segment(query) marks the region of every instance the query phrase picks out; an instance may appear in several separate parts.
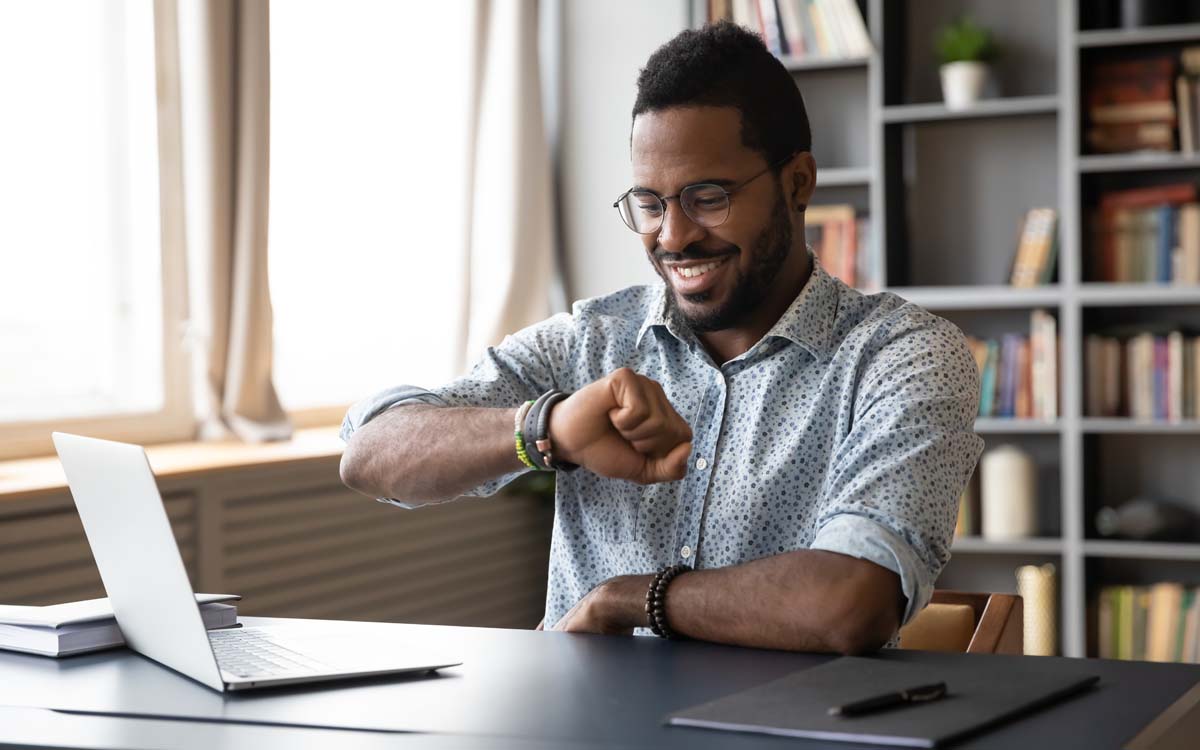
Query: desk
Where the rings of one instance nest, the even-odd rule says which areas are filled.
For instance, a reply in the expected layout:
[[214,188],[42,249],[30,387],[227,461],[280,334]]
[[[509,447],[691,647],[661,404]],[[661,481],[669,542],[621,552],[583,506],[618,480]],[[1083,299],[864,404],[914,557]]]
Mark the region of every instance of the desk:
[[[401,677],[221,695],[124,649],[58,661],[0,651],[0,706],[89,709],[124,714],[125,719],[71,715],[62,717],[62,728],[78,732],[89,722],[118,732],[125,747],[160,745],[165,727],[178,724],[180,736],[206,732],[231,745],[250,742],[251,733],[299,745],[419,747],[486,746],[521,748],[768,748],[820,746],[802,741],[665,726],[660,722],[666,713],[737,691],[828,660],[829,656],[753,650],[696,642],[492,629],[344,622],[368,640],[458,651],[465,663],[436,677]],[[985,664],[987,659],[1039,659],[1049,669],[1101,675],[1101,685],[1094,691],[962,743],[963,748],[1118,747],[1200,679],[1200,666],[1051,658],[935,654],[895,651],[884,656],[904,660],[962,659]],[[9,709],[0,726],[0,743],[29,742],[13,722],[45,720],[46,713]],[[423,735],[296,729],[294,724],[431,733]],[[260,723],[235,727],[147,718],[172,716]],[[314,621],[243,618],[247,625],[285,624],[312,628]]]

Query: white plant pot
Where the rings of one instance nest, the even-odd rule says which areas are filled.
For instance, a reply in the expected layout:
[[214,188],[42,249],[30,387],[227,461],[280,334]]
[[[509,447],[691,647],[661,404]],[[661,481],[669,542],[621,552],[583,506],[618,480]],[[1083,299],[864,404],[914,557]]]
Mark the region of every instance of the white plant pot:
[[951,110],[962,110],[970,107],[981,98],[989,75],[989,68],[985,63],[974,61],[962,61],[945,64],[940,69],[943,96],[946,107]]

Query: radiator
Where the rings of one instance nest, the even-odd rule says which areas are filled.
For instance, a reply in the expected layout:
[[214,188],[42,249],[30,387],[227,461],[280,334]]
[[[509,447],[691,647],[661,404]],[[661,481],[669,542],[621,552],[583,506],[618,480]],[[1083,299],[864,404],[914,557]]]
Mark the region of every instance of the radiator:
[[[537,625],[543,613],[553,509],[550,500],[516,492],[485,499],[466,499],[412,511],[376,502],[348,490],[338,481],[336,460],[319,459],[297,468],[246,469],[160,483],[167,512],[195,590],[240,594],[239,612],[248,615],[527,628]],[[64,494],[27,500],[0,501],[0,604],[45,604],[101,596],[105,594],[70,496]]]

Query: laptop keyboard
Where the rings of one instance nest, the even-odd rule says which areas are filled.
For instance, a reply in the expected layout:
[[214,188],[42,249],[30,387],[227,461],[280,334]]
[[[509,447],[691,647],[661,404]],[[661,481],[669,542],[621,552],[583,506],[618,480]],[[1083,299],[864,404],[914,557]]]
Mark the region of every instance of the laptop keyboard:
[[220,668],[242,678],[265,677],[308,672],[312,673],[330,671],[330,666],[307,657],[272,640],[268,634],[252,628],[209,631],[209,638]]

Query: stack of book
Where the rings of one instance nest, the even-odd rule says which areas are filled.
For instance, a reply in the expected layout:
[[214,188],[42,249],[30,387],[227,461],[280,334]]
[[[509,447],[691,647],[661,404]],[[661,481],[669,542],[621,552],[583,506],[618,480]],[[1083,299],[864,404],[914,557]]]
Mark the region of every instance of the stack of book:
[[[67,656],[121,646],[125,643],[108,599],[102,598],[45,606],[0,605],[0,649],[57,657]],[[195,594],[204,625],[208,629],[237,627],[237,606],[225,603],[241,598],[236,595],[208,594]]]
[[1091,334],[1085,338],[1085,386],[1086,414],[1097,417],[1131,417],[1135,419],[1177,421],[1200,418],[1200,346],[1197,338],[1179,330],[1159,331],[1145,330],[1132,335],[1126,332],[1115,332],[1109,335]]
[[805,211],[805,239],[826,271],[850,286],[869,291],[878,289],[879,273],[869,249],[869,217],[856,215],[855,208],[847,203],[838,205],[810,206]]
[[1200,205],[1197,201],[1197,189],[1195,183],[1176,183],[1158,186],[1112,191],[1101,194],[1097,211],[1093,215],[1093,236],[1095,240],[1090,278],[1104,282],[1148,282],[1194,284],[1200,283]]
[[860,58],[869,56],[873,49],[860,10],[854,0],[708,0],[708,21],[730,20],[759,34],[771,52],[777,55],[799,58]]
[[1200,593],[1196,588],[1177,583],[1160,583],[1149,586],[1111,586],[1101,589],[1097,604],[1097,636],[1098,656],[1105,658],[1170,662],[1200,663]]
[[979,417],[1026,418],[1049,420],[1058,417],[1058,373],[1059,343],[1056,318],[1042,310],[1036,310],[1032,312],[1029,336],[1014,333],[1005,335],[998,341],[968,337],[968,343],[980,372],[981,389]]
[[1175,149],[1175,135],[1178,109],[1176,105],[1176,57],[1168,52],[1135,59],[1098,61],[1086,69],[1086,96],[1088,123],[1084,139],[1090,151],[1096,153],[1126,152],[1143,150],[1170,151]]

